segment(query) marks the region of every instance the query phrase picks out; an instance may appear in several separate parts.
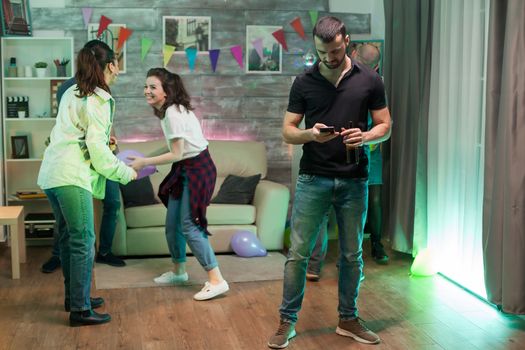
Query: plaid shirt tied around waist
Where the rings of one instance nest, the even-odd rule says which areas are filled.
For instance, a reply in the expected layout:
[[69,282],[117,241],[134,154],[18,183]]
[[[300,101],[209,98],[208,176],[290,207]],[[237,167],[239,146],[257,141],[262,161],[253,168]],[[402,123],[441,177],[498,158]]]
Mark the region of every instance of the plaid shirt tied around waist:
[[183,186],[183,172],[184,170],[188,179],[191,215],[195,223],[209,235],[207,228],[206,210],[210,203],[214,189],[217,175],[215,165],[209,153],[208,149],[204,149],[199,155],[173,163],[170,172],[160,184],[158,196],[166,207],[168,206],[169,196],[176,200],[181,198]]

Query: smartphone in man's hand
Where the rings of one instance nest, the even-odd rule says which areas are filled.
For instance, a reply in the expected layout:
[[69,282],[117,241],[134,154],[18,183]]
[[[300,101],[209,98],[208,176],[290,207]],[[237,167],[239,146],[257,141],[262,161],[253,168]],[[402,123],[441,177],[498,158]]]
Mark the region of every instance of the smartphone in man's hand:
[[319,128],[320,133],[326,133],[331,134],[335,133],[335,128],[332,126],[328,126],[330,127],[323,127]]

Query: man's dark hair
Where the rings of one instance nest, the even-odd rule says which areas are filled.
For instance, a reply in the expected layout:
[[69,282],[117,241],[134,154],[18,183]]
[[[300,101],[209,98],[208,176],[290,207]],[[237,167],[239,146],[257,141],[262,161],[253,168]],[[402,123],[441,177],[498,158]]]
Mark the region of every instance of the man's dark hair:
[[346,37],[346,30],[345,26],[343,22],[337,18],[332,16],[326,16],[319,19],[313,29],[313,36],[319,38],[324,43],[328,43],[334,40],[337,35],[340,34],[344,37]]

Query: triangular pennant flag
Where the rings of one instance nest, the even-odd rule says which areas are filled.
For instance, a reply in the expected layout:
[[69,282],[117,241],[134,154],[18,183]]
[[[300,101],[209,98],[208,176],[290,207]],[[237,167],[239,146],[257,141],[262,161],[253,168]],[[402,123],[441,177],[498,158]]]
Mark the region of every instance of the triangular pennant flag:
[[244,66],[242,56],[242,47],[241,45],[237,45],[230,48],[232,54],[241,68],[245,67]]
[[305,35],[304,28],[302,24],[301,19],[300,17],[296,17],[295,19],[290,22],[290,24],[302,39],[305,39]]
[[276,40],[280,43],[285,51],[289,51],[288,50],[283,29],[278,29],[278,30],[272,33],[272,34]]
[[190,47],[185,49],[186,54],[190,71],[192,71],[193,72],[195,68],[195,64],[197,55],[197,49],[194,47]]
[[212,49],[208,51],[210,59],[212,70],[214,73],[216,70],[216,68],[220,52],[220,49]]
[[309,13],[312,25],[313,26],[315,26],[317,22],[318,16],[318,11],[314,10],[310,10]]
[[263,52],[263,40],[262,38],[258,38],[253,41],[252,40],[252,44],[255,49],[257,53],[261,59],[262,60],[264,59]]
[[171,45],[164,45],[163,56],[164,67],[166,67],[173,54],[175,50],[175,47]]
[[124,44],[124,43],[131,35],[133,31],[134,30],[129,29],[125,27],[120,27],[120,29],[118,37],[117,51],[120,51],[120,49]]
[[99,22],[99,26],[97,34],[97,38],[104,32],[112,21],[111,19],[103,15],[102,14]]
[[92,8],[82,8],[82,11],[84,23],[84,28],[87,28],[90,21],[93,10]]
[[142,38],[141,41],[141,61],[145,61],[144,60],[148,52],[152,46],[154,41],[153,39],[146,38]]

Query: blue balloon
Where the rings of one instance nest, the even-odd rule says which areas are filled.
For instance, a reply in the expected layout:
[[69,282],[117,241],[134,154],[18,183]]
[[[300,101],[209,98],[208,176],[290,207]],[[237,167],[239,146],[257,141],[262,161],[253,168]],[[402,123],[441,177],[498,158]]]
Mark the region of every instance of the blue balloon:
[[231,245],[233,249],[236,254],[242,257],[257,257],[266,256],[267,252],[258,239],[255,234],[249,231],[239,231],[233,235],[231,239]]

